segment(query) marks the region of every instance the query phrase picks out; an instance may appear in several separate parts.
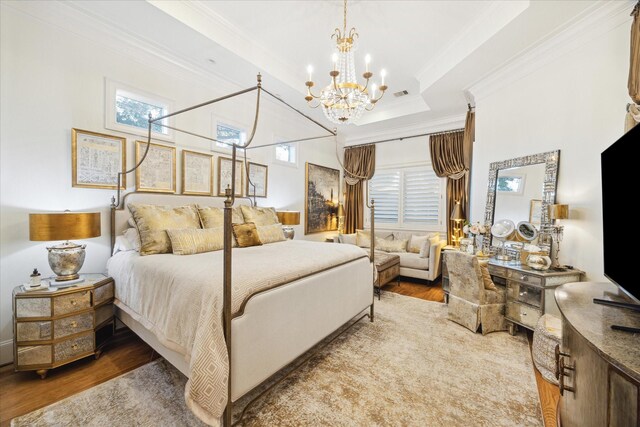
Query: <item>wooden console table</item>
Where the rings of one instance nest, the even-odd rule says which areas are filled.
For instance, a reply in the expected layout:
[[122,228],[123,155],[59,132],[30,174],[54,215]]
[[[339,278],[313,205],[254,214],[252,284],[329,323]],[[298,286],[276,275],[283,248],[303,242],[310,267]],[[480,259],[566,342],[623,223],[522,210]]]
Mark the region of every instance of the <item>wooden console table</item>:
[[[509,331],[513,336],[516,332],[518,325],[531,330],[535,329],[538,320],[543,314],[548,313],[561,317],[553,295],[555,288],[565,283],[580,282],[583,272],[575,269],[561,271],[549,270],[539,271],[514,261],[499,261],[491,258],[488,266],[493,282],[506,291],[506,304],[505,317],[509,323]],[[442,273],[442,283],[446,301],[448,302],[449,286],[448,270],[443,256]]]
[[564,284],[554,292],[562,317],[562,345],[556,353],[561,396],[559,416],[562,427],[640,426],[640,335],[611,329],[613,324],[640,328],[640,313],[626,309],[594,304],[593,298],[623,302],[629,299],[612,283],[598,283],[584,282]]

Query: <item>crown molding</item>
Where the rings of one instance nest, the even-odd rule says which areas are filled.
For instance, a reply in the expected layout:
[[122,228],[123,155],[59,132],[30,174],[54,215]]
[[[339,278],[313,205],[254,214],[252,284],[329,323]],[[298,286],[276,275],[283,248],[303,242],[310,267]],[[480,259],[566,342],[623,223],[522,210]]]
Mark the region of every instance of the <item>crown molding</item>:
[[374,109],[361,117],[356,124],[356,126],[361,126],[418,113],[429,112],[431,109],[422,96],[418,95],[406,96],[406,99],[395,100],[395,102],[386,103],[381,106],[376,105]]
[[344,136],[343,139],[345,146],[364,143],[373,140],[408,137],[414,135],[424,133],[445,131],[464,127],[466,116],[466,114],[451,115],[421,123],[413,123],[386,128],[382,131],[374,131],[364,134],[360,134],[352,136]]
[[623,1],[601,1],[587,11],[559,32],[543,40],[533,47],[519,54],[489,74],[465,89],[477,101],[518,80],[554,61],[564,56],[617,27],[632,20],[629,14],[636,0],[625,0]]

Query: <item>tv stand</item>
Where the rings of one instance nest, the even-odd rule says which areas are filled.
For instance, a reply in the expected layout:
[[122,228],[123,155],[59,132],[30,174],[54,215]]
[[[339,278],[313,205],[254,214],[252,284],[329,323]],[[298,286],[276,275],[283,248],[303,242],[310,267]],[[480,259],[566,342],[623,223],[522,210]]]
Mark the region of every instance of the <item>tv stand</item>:
[[[608,306],[628,309],[640,312],[640,304],[612,301],[598,298],[594,298],[593,301],[594,304],[599,304]],[[640,328],[629,327],[625,326],[617,325],[614,324],[610,327],[615,330],[633,333],[640,333]]]
[[[610,328],[612,324],[640,328],[640,311],[620,309],[617,304],[608,304],[612,302],[623,302],[634,303],[618,287],[611,283],[580,282],[561,285],[554,292],[562,317],[562,343],[557,351],[557,371],[561,396],[559,408],[561,425],[565,427],[640,426],[640,335],[625,332]],[[605,300],[606,304],[594,304],[594,299]]]

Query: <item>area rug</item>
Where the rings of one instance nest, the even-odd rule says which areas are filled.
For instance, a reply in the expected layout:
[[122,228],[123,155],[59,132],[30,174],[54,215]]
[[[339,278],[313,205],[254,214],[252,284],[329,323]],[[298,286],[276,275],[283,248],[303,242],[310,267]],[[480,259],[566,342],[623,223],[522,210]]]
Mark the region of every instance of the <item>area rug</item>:
[[[309,363],[282,381],[273,391],[259,399],[246,413],[240,425],[249,426],[394,426],[398,425],[445,426],[542,426],[542,421],[527,337],[522,334],[513,337],[503,331],[486,335],[476,334],[448,320],[446,305],[383,291],[381,301],[376,301],[375,323],[362,320],[311,359]],[[63,426],[71,425],[94,426],[202,426],[185,406],[183,392],[186,378],[164,360],[160,359],[131,372],[49,406],[13,420],[12,426]],[[245,406],[255,394],[242,398],[237,407]]]

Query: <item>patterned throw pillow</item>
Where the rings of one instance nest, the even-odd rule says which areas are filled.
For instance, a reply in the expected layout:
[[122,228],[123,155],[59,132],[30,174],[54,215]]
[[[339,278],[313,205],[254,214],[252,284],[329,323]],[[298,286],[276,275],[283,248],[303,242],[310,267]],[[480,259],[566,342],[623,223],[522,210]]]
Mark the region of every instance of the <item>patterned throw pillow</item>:
[[407,244],[408,240],[406,239],[392,240],[384,239],[376,237],[375,241],[376,245],[375,249],[386,252],[406,252]]
[[262,226],[271,225],[279,223],[276,213],[275,209],[268,207],[266,208],[241,205],[240,208],[242,212],[245,222],[253,222],[257,226]]
[[136,223],[136,227],[139,233],[141,245],[140,252],[141,255],[159,254],[172,252],[171,243],[166,231],[168,229],[187,228],[200,229],[200,224],[197,209],[191,205],[178,207],[136,204],[129,204],[128,207]]
[[431,246],[440,242],[440,238],[439,235],[434,235],[436,236],[431,237],[425,242],[424,242],[422,247],[420,250],[419,256],[422,258],[429,258],[430,256],[430,252]]
[[356,245],[357,241],[357,236],[356,232],[351,234],[339,234],[339,241],[340,243]]
[[224,228],[219,228],[197,229],[168,229],[167,233],[171,241],[173,253],[179,255],[189,255],[220,250],[224,248]]
[[256,226],[257,230],[260,241],[264,244],[272,243],[286,240],[282,227],[282,224],[278,223],[270,225],[262,226]]
[[420,253],[421,250],[424,244],[428,241],[429,237],[429,235],[419,236],[415,235],[411,235],[411,237],[408,246],[407,251],[413,253]]
[[[202,228],[215,228],[224,227],[224,209],[215,207],[202,207],[198,206],[198,213],[202,224]],[[237,223],[241,224],[245,222],[240,207],[234,207],[232,210],[232,223]]]
[[250,222],[242,224],[233,224],[233,233],[239,247],[245,247],[256,246],[263,245],[258,234],[255,223]]

